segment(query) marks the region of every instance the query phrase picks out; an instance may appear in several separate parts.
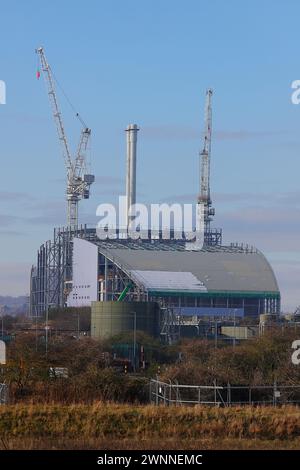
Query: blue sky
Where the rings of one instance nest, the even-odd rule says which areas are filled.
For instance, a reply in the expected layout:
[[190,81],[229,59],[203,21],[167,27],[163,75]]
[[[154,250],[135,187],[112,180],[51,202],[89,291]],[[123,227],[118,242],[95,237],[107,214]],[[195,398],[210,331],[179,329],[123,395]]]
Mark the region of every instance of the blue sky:
[[[224,242],[237,241],[249,242],[262,249],[274,267],[283,296],[283,307],[293,310],[300,302],[300,254],[299,250],[300,210],[299,174],[300,170],[300,107],[291,103],[291,81],[300,79],[299,32],[300,2],[268,0],[245,2],[230,0],[194,1],[160,0],[128,2],[118,0],[56,1],[0,1],[0,77],[7,85],[7,105],[0,105],[0,151],[1,171],[0,194],[0,294],[28,294],[28,268],[34,261],[37,247],[51,235],[53,226],[63,224],[65,220],[64,187],[64,167],[43,81],[36,81],[37,60],[34,51],[37,46],[43,45],[57,77],[76,107],[92,130],[92,162],[97,181],[93,188],[91,200],[81,203],[81,221],[96,222],[95,210],[98,203],[114,201],[117,194],[124,192],[125,154],[124,128],[131,122],[139,123],[138,182],[139,200],[147,202],[174,201],[192,201],[198,190],[198,151],[202,144],[203,114],[206,87],[214,88],[213,105],[212,191],[216,212],[215,225],[224,227]],[[75,150],[80,129],[65,100],[59,96],[71,145]]]

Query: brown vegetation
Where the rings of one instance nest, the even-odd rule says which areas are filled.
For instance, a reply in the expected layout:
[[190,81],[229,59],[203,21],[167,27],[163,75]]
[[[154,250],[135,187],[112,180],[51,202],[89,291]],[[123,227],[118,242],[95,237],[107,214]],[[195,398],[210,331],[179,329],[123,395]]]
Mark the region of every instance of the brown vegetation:
[[[177,381],[182,384],[211,385],[216,381],[218,385],[226,385],[229,381],[230,385],[273,385],[275,380],[277,384],[293,385],[300,384],[300,368],[291,363],[291,343],[299,334],[286,330],[279,330],[259,338],[250,340],[235,347],[220,343],[217,349],[212,341],[195,339],[183,340],[175,346],[163,346],[156,340],[138,332],[138,342],[145,347],[148,370],[132,375],[125,375],[123,370],[106,363],[103,353],[112,350],[114,344],[133,343],[130,334],[120,336],[108,341],[96,341],[84,336],[78,339],[72,335],[52,335],[49,342],[48,354],[46,357],[44,335],[33,331],[17,332],[16,338],[8,346],[8,365],[0,371],[0,381],[9,384],[11,404],[22,401],[40,403],[58,402],[67,404],[84,402],[91,403],[96,400],[106,400],[127,403],[145,403],[148,399],[148,382],[150,377],[155,377],[160,369],[160,379],[167,381]],[[49,367],[63,367],[68,369],[68,378],[50,378]]]
[[[54,327],[58,325],[53,317],[53,332],[49,339],[49,348],[46,356],[44,331],[16,331],[16,338],[8,344],[8,364],[0,370],[0,381],[9,384],[11,404],[0,407],[0,448],[7,449],[220,449],[295,449],[300,447],[300,410],[295,407],[269,408],[265,407],[215,408],[155,407],[147,405],[149,378],[155,376],[160,369],[160,379],[185,384],[211,384],[216,380],[220,386],[229,382],[233,385],[282,384],[300,384],[300,368],[291,364],[291,345],[293,340],[298,338],[298,333],[280,329],[262,337],[234,346],[219,342],[216,349],[214,342],[196,339],[184,340],[173,347],[163,345],[138,331],[136,340],[145,347],[148,369],[137,374],[128,374],[106,362],[104,352],[112,353],[114,344],[132,344],[132,336],[128,333],[104,342],[95,341],[87,337],[78,338],[73,334],[56,334]],[[68,378],[50,377],[49,367],[63,367],[68,369]],[[58,321],[62,323],[62,319],[58,314]]]
[[74,448],[139,449],[171,449],[262,448],[298,448],[300,440],[300,410],[294,407],[272,408],[255,408],[247,407],[222,409],[202,407],[187,408],[183,407],[166,407],[119,405],[107,403],[96,403],[92,405],[79,404],[70,406],[54,405],[8,405],[0,408],[0,440],[3,448],[24,448],[25,442],[28,448]]
[[299,338],[299,333],[285,329],[277,329],[264,336],[246,341],[235,347],[222,344],[218,348],[214,348],[214,343],[210,341],[188,340],[183,341],[180,347],[183,353],[183,359],[180,363],[168,365],[163,368],[162,379],[166,381],[175,380],[182,384],[211,385],[215,379],[220,386],[229,383],[233,385],[272,385],[275,381],[279,384],[291,385],[300,384],[300,367],[293,365],[291,361],[292,351],[291,347],[293,340]]

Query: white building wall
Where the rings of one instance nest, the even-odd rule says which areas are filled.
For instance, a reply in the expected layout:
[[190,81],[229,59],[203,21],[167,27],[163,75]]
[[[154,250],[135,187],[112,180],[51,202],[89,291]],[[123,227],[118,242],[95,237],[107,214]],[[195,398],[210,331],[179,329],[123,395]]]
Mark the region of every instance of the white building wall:
[[80,238],[74,238],[73,245],[73,280],[72,289],[67,298],[67,307],[73,307],[90,306],[92,301],[97,301],[98,258],[98,247],[92,243]]

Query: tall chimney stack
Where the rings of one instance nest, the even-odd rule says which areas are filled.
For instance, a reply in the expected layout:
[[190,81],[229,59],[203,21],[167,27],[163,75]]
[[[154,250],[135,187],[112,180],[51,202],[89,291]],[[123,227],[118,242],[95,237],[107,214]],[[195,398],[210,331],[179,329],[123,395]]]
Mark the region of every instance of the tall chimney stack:
[[130,227],[131,222],[134,218],[134,215],[129,216],[129,208],[136,203],[136,166],[137,144],[137,133],[139,129],[136,124],[131,124],[126,128],[127,138],[127,161],[126,184],[127,210],[127,216],[126,214],[127,222],[127,228]]

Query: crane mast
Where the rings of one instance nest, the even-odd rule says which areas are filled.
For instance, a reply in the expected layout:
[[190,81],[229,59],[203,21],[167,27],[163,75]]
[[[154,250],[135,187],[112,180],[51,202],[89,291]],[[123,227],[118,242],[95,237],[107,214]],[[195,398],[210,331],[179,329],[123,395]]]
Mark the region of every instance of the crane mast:
[[43,47],[39,47],[36,51],[39,57],[40,65],[45,78],[48,94],[57,131],[59,140],[62,146],[63,153],[67,177],[66,200],[67,198],[67,225],[73,229],[78,228],[78,203],[82,198],[89,199],[90,186],[95,180],[94,175],[88,173],[86,157],[86,153],[89,139],[92,131],[87,127],[78,114],[76,115],[79,119],[83,127],[81,131],[80,140],[76,154],[73,160],[69,147],[67,139],[55,89],[54,77],[50,66],[47,61]]
[[215,212],[214,208],[211,207],[212,203],[210,195],[210,171],[211,149],[212,116],[212,105],[211,105],[213,90],[208,88],[206,92],[205,115],[204,138],[204,144],[202,152],[199,153],[201,164],[200,187],[200,193],[198,199],[198,203],[203,205],[204,213],[204,227],[205,233],[208,233],[210,229],[211,216],[214,216]]

